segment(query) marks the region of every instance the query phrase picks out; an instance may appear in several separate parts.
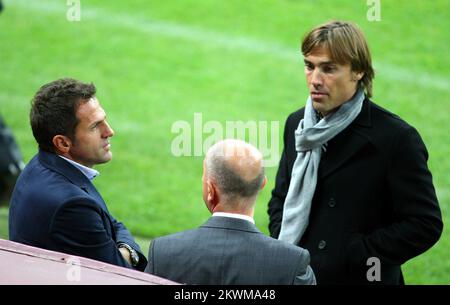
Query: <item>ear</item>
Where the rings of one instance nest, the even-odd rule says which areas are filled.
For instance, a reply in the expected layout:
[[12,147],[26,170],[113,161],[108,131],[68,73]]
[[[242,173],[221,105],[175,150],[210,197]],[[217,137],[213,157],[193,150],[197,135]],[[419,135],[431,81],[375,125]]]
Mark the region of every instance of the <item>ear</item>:
[[52,141],[56,151],[60,153],[61,154],[67,154],[69,151],[72,145],[72,142],[69,137],[62,135],[57,135],[53,137]]
[[207,192],[206,199],[208,207],[208,209],[211,211],[209,212],[213,212],[219,202],[219,198],[216,186],[211,181],[207,181]]
[[352,72],[352,80],[355,81],[360,81],[363,77],[365,73],[363,72]]
[[261,185],[260,189],[262,190],[265,186],[267,182],[267,178],[268,177],[264,176],[264,179]]

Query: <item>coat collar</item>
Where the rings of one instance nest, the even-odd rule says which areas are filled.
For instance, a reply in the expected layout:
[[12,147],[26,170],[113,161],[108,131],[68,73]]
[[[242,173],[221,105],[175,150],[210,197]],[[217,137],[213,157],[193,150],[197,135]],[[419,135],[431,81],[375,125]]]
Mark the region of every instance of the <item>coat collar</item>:
[[320,178],[324,178],[326,177],[338,169],[348,161],[353,156],[367,145],[373,145],[370,135],[370,131],[372,127],[372,121],[371,112],[372,104],[368,98],[366,97],[363,103],[361,111],[354,121],[345,129],[331,140],[329,142],[327,151],[321,160],[318,173]]
[[200,227],[203,228],[213,228],[226,229],[244,231],[254,233],[261,233],[254,224],[246,220],[234,218],[218,216],[214,216],[209,218],[207,222]]
[[87,192],[88,186],[92,184],[87,177],[78,169],[73,165],[56,155],[57,154],[47,152],[39,149],[38,157],[40,162],[46,167],[60,174],[65,177],[74,184],[86,190]]
[[370,127],[372,126],[371,113],[371,101],[366,97],[363,102],[362,106],[361,111],[353,123],[353,124],[358,125],[365,127]]
[[38,154],[38,158],[41,164],[49,169],[58,173],[68,179],[70,182],[79,187],[85,192],[91,196],[96,199],[97,203],[109,214],[109,212],[105,202],[100,194],[95,187],[87,177],[77,168],[71,164],[67,161],[61,158],[55,154],[40,150]]

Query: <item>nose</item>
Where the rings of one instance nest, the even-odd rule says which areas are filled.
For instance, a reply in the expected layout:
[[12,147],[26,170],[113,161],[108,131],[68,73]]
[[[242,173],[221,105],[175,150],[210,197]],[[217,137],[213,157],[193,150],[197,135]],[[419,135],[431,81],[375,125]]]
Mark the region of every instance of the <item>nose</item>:
[[104,133],[104,137],[106,138],[114,136],[114,131],[106,121],[105,122],[106,128]]
[[314,69],[311,74],[311,83],[315,88],[319,87],[323,85],[323,79],[320,71],[318,70],[320,69]]

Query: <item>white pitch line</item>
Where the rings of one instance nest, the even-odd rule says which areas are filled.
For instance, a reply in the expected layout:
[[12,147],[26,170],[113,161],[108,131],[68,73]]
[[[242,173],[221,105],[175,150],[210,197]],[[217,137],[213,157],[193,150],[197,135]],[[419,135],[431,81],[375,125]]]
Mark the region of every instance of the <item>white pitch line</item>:
[[[267,42],[243,36],[233,36],[189,25],[172,22],[150,19],[139,16],[113,13],[103,9],[90,7],[86,5],[81,1],[81,23],[84,20],[95,21],[114,26],[122,26],[142,33],[186,40],[203,44],[215,46],[232,50],[243,51],[260,54],[297,63],[302,61],[299,45],[291,49],[279,44]],[[450,91],[450,80],[444,76],[434,75],[421,71],[414,71],[398,67],[385,63],[375,61],[374,66],[377,73],[380,78],[399,82],[412,84],[421,87]],[[6,6],[15,6],[27,10],[35,11],[52,15],[60,14],[61,18],[66,18],[68,8],[65,1],[58,2],[42,0],[38,1],[16,0],[13,2],[8,1]]]

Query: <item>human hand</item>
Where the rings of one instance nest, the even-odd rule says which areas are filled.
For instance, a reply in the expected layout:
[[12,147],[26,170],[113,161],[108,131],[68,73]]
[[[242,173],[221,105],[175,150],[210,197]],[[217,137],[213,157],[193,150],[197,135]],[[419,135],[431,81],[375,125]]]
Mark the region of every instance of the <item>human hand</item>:
[[121,253],[124,259],[131,265],[132,265],[131,259],[131,255],[129,251],[126,248],[122,247],[123,248],[119,248],[119,250]]

